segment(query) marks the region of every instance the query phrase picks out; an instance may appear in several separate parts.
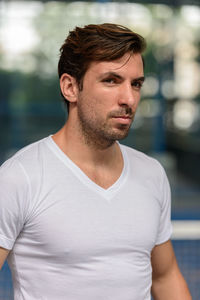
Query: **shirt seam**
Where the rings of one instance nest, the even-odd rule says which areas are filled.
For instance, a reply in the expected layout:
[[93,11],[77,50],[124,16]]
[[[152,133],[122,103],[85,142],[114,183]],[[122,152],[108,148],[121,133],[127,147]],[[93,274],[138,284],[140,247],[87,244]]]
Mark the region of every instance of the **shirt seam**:
[[[22,171],[23,172],[26,179],[28,185],[28,189],[29,199],[31,199],[32,193],[31,185],[29,176],[28,175],[24,167],[20,161],[16,160],[18,163]],[[26,213],[25,211],[24,222],[25,223],[28,217],[28,208]]]

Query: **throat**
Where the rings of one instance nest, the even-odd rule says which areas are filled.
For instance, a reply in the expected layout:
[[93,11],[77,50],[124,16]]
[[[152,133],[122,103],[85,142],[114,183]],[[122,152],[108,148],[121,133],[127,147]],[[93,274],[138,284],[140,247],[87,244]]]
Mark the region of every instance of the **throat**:
[[117,181],[121,175],[124,167],[124,160],[119,146],[116,142],[113,146],[103,151],[99,150],[91,151],[88,160],[88,156],[81,160],[75,162],[80,169],[84,172],[87,177],[102,188],[107,189],[113,185]]
[[114,141],[109,146],[104,142],[99,140],[99,144],[94,141],[88,140],[89,145],[83,142],[82,138],[75,138],[74,136],[68,135],[69,131],[65,131],[64,128],[53,136],[54,141],[58,146],[77,167],[92,181],[104,189],[108,189],[110,187],[118,180],[121,175],[124,166],[124,162],[123,158],[119,144]]
[[88,178],[96,184],[104,189],[108,189],[109,188],[118,180],[122,173],[123,169],[123,165],[120,164],[115,167],[107,169],[108,168],[96,168],[92,169],[87,167],[85,169],[83,166],[79,168],[85,173],[85,174]]

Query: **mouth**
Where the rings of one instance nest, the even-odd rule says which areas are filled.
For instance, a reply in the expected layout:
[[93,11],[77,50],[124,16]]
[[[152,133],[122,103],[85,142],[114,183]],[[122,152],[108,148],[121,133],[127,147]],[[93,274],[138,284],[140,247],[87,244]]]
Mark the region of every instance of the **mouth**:
[[121,115],[117,116],[113,116],[113,118],[117,120],[119,123],[124,124],[130,124],[132,121],[132,117],[128,115]]

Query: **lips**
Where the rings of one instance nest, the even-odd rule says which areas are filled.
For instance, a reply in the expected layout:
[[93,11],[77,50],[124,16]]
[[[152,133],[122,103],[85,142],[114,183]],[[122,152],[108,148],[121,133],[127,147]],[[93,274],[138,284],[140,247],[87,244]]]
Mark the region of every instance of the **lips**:
[[112,118],[116,119],[119,123],[124,124],[130,124],[132,120],[132,117],[127,115],[118,115],[120,116],[115,116]]
[[121,116],[114,116],[114,118],[118,118],[131,119],[131,116],[123,115],[119,115]]

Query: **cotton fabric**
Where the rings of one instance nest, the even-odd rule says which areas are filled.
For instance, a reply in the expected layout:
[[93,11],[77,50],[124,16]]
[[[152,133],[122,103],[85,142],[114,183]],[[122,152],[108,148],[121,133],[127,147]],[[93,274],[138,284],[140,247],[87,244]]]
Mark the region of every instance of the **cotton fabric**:
[[0,246],[10,250],[8,261],[12,272],[15,300],[150,300],[150,290],[152,282],[151,253],[153,247],[170,239],[171,233],[170,208],[170,189],[166,175],[160,164],[154,159],[140,152],[120,144],[124,162],[124,167],[121,175],[115,183],[108,189],[104,189],[93,182],[67,157],[50,136],[24,148],[4,163],[0,169]]

